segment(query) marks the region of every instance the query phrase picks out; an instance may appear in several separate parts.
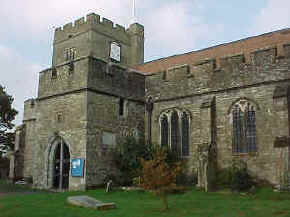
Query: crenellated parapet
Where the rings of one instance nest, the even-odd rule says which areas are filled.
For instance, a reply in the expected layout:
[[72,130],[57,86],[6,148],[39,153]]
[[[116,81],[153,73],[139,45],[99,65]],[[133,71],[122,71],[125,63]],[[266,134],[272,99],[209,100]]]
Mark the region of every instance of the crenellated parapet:
[[158,76],[164,81],[177,80],[175,81],[185,78],[195,77],[195,79],[201,78],[205,76],[209,76],[220,71],[230,71],[243,70],[247,68],[263,67],[271,65],[275,66],[275,64],[284,60],[290,59],[290,44],[284,44],[286,45],[279,46],[260,48],[253,51],[249,53],[242,53],[230,54],[215,58],[206,58],[197,60],[187,64],[174,65],[166,69],[161,71],[161,70],[151,75],[152,76]]
[[24,123],[28,121],[35,121],[36,119],[37,105],[37,101],[33,98],[29,99],[24,102],[24,114],[23,121]]
[[197,60],[187,64],[176,65],[165,70],[146,76],[146,83],[147,95],[155,96],[160,100],[172,97],[172,98],[192,95],[197,94],[205,94],[211,92],[230,90],[260,85],[267,83],[281,82],[290,80],[290,46],[287,44],[282,44],[282,46],[272,46],[260,48],[248,53],[238,53],[221,56],[217,58],[206,58]]
[[62,41],[75,36],[77,34],[87,31],[91,29],[109,34],[112,36],[118,37],[125,42],[128,42],[128,38],[129,36],[126,32],[126,31],[125,27],[121,26],[122,25],[115,24],[110,20],[105,18],[101,18],[99,15],[92,13],[73,22],[68,23],[61,27],[56,28],[55,33],[55,43]]

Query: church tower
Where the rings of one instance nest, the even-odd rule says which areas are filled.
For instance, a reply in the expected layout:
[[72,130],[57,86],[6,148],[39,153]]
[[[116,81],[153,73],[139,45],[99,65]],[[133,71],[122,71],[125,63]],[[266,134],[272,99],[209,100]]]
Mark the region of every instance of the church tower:
[[[145,80],[144,75],[128,68],[144,62],[144,27],[136,22],[127,29],[95,14],[89,14],[84,18],[78,19],[73,23],[69,23],[55,30],[53,45],[53,54],[52,67],[40,72],[38,94],[37,99],[27,101],[25,105],[25,145],[29,158],[24,166],[25,176],[33,178],[33,182],[36,187],[53,188],[83,189],[103,183],[108,175],[117,172],[110,152],[129,134],[140,138],[144,133],[144,116]],[[73,168],[81,166],[81,171],[75,174]]]

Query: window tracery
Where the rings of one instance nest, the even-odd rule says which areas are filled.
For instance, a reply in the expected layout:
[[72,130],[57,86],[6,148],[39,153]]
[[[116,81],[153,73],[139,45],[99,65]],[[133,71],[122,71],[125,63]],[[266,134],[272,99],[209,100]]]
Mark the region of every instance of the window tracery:
[[160,115],[160,128],[161,146],[168,146],[171,150],[175,152],[180,156],[189,156],[189,136],[190,118],[189,114],[185,111],[181,111],[176,109],[172,109],[164,112]]
[[234,104],[232,108],[233,128],[233,153],[242,153],[255,152],[257,151],[256,136],[256,109],[254,105],[250,102],[246,100],[240,100]]

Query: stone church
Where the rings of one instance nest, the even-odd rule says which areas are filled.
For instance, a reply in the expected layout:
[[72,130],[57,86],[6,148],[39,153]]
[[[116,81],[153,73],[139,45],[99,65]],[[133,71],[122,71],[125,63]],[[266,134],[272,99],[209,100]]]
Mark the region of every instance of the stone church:
[[114,163],[109,151],[116,147],[125,136],[145,137],[146,141],[156,145],[168,146],[186,161],[188,173],[196,173],[200,164],[200,158],[212,154],[218,170],[230,166],[233,159],[239,159],[246,162],[251,175],[274,184],[288,185],[289,163],[289,119],[290,53],[290,30],[286,29],[179,55],[172,56],[144,63],[144,27],[136,22],[127,29],[95,14],[91,14],[55,30],[53,46],[53,58],[51,67],[39,73],[38,98],[25,101],[23,125],[17,127],[15,153],[11,159],[10,177],[14,176],[30,178],[35,186],[41,188],[85,189],[102,183],[108,174],[114,172]]

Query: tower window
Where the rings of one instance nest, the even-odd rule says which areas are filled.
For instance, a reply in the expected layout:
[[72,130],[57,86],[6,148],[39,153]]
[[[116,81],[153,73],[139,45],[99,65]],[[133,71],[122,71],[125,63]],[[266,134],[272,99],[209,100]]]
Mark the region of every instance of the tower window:
[[124,116],[124,109],[125,111],[124,106],[125,106],[124,99],[122,98],[120,98],[119,103],[119,116]]
[[63,120],[64,118],[62,113],[57,113],[56,116],[56,122],[59,123],[63,122]]
[[57,77],[57,72],[56,68],[52,68],[51,77],[52,79],[56,79]]
[[69,64],[69,74],[72,74],[74,71],[74,64],[75,63],[71,62]]
[[76,48],[69,48],[65,50],[65,55],[64,53],[65,57],[66,62],[67,61],[71,61],[75,59],[76,57]]

